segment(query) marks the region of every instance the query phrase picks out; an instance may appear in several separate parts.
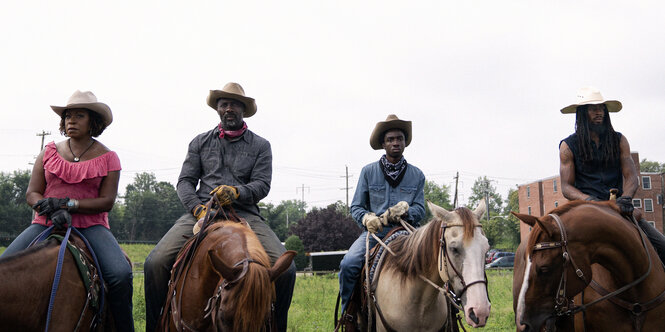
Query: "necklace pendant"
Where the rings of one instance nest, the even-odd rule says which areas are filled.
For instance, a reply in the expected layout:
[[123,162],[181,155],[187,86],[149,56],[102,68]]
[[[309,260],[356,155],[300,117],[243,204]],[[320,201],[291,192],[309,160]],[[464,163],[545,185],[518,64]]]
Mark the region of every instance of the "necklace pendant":
[[78,157],[74,157],[74,162],[79,162],[80,160],[80,158]]

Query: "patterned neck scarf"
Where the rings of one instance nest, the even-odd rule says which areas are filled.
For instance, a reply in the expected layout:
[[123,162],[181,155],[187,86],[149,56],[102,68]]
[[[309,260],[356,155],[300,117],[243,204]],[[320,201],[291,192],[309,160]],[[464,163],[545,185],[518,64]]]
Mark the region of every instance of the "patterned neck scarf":
[[243,126],[241,129],[237,130],[226,131],[222,128],[221,123],[221,121],[218,125],[219,132],[220,130],[219,138],[224,138],[225,136],[229,138],[236,138],[240,136],[246,131],[247,127],[246,122],[243,122]]
[[385,153],[380,160],[381,169],[383,173],[385,178],[392,187],[396,187],[401,181],[405,175],[405,171],[408,165],[406,159],[403,157],[395,164],[390,163],[387,159]]

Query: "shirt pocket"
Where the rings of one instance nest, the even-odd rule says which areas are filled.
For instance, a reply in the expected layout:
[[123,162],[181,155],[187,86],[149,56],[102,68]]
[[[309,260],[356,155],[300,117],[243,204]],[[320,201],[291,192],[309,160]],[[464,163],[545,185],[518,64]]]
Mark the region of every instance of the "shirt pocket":
[[414,186],[401,186],[399,189],[399,201],[405,201],[411,205],[415,199],[417,188]]
[[382,204],[386,201],[386,191],[385,186],[381,185],[370,185],[369,188],[370,203],[372,207],[380,206]]
[[252,171],[256,161],[257,155],[243,151],[237,152],[236,153],[233,163],[233,167],[232,170],[235,176],[241,179],[247,183],[251,177]]

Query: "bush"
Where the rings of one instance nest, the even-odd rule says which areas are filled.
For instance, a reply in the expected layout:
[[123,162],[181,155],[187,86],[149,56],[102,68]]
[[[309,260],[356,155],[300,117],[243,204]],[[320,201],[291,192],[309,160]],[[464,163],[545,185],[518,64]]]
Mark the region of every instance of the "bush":
[[294,260],[296,265],[297,270],[303,270],[307,265],[307,258],[305,255],[304,246],[302,242],[299,237],[295,235],[290,235],[287,239],[285,243],[286,250],[293,250],[297,252],[297,254]]

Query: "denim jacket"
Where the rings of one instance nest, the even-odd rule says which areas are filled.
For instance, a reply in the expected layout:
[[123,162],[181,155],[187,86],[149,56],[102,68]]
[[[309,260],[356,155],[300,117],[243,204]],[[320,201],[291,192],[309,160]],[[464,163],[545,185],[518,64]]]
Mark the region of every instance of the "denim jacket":
[[390,207],[401,201],[406,201],[409,205],[408,216],[407,221],[414,226],[419,226],[419,222],[425,217],[424,192],[425,177],[421,170],[409,163],[406,169],[404,177],[398,186],[393,188],[389,184],[385,179],[379,161],[367,165],[362,169],[350,209],[353,219],[363,228],[362,219],[365,214],[369,212],[373,212],[377,215],[381,215]]

